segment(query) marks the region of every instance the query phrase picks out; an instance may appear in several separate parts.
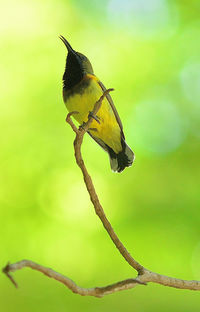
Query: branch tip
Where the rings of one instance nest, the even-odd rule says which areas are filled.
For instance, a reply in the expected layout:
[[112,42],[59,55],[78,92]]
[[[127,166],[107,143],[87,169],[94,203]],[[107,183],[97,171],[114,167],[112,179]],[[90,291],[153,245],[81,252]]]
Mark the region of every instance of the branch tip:
[[9,272],[11,271],[10,267],[10,263],[8,261],[8,263],[2,270],[2,271],[9,279],[16,288],[18,288],[18,285],[12,276]]

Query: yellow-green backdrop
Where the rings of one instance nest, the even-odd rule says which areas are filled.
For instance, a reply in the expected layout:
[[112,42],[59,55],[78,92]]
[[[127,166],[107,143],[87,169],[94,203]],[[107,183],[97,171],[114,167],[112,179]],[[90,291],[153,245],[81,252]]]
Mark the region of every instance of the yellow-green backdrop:
[[[66,49],[58,38],[59,33],[65,36],[76,50],[86,54],[93,65],[96,74],[106,86],[115,88],[113,99],[123,122],[127,141],[137,156],[133,166],[119,175],[111,172],[107,155],[89,137],[85,137],[83,149],[84,158],[95,184],[106,213],[119,236],[136,259],[150,269],[160,273],[186,279],[200,279],[200,82],[200,0],[100,0],[62,0],[18,0],[0,0],[0,228],[0,266],[26,258],[50,267],[68,276],[84,287],[102,286],[125,278],[134,277],[135,273],[120,256],[94,213],[79,170],[74,161],[72,144],[74,135],[65,122],[66,111],[62,99],[62,76],[65,64]],[[75,295],[62,285],[28,269],[16,273],[15,277],[20,287],[17,291],[2,273],[0,277],[0,310],[5,312],[76,311],[176,311],[186,312],[199,309],[200,293],[174,289],[152,284],[99,299]]]

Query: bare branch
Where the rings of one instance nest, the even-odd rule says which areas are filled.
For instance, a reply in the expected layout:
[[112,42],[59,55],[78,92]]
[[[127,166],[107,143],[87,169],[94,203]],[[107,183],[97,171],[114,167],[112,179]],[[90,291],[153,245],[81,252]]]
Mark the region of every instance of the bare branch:
[[[129,253],[116,234],[107,218],[101,205],[95,189],[91,178],[86,168],[82,157],[81,150],[82,143],[83,139],[83,136],[88,129],[92,121],[92,117],[89,117],[87,122],[84,126],[78,129],[74,130],[74,125],[71,119],[71,115],[74,113],[69,113],[66,120],[70,125],[75,132],[76,136],[74,143],[75,155],[76,161],[81,170],[83,174],[84,181],[94,207],[96,213],[102,222],[104,227],[108,233],[112,240],[115,245],[121,254],[130,265],[140,273],[144,272],[144,267],[137,262]],[[101,97],[95,104],[95,105],[91,115],[96,116],[101,106],[102,101],[108,92],[112,91],[114,89],[107,89]]]
[[200,290],[200,281],[189,281],[177,279],[151,272],[147,270],[141,275],[134,279],[135,278],[128,279],[111,284],[104,287],[84,288],[80,287],[73,281],[69,278],[49,268],[43,266],[32,261],[28,260],[23,260],[12,264],[7,264],[3,271],[9,278],[16,287],[18,287],[18,285],[10,274],[10,272],[14,272],[21,269],[28,267],[32,269],[40,272],[49,277],[54,279],[63,284],[68,288],[74,293],[84,296],[102,297],[116,292],[133,288],[140,284],[145,285],[149,282],[159,283],[165,286],[168,286],[176,288],[195,290]]
[[28,267],[34,270],[36,270],[42,273],[50,278],[52,278],[58,281],[63,284],[67,287],[73,292],[80,295],[85,296],[89,296],[102,297],[111,293],[112,293],[123,290],[132,288],[139,284],[141,284],[145,285],[145,283],[140,281],[136,279],[129,279],[118,282],[104,287],[86,288],[83,288],[76,285],[76,283],[67,277],[49,268],[43,266],[32,261],[28,260],[23,260],[13,264],[7,264],[7,265],[3,270],[3,271],[11,280],[16,287],[18,287],[17,283],[15,282],[13,278],[8,272],[12,272]]
[[68,114],[66,120],[76,134],[74,142],[75,159],[83,174],[84,181],[94,207],[95,211],[113,242],[120,253],[129,264],[131,266],[138,272],[138,276],[135,278],[127,279],[104,287],[86,288],[79,287],[69,278],[51,269],[38,264],[29,260],[23,260],[13,264],[9,264],[2,270],[17,288],[17,284],[10,273],[21,269],[25,267],[28,267],[38,271],[62,283],[66,286],[73,292],[83,296],[90,296],[101,297],[119,291],[133,288],[140,284],[145,285],[149,282],[160,284],[166,286],[183,289],[196,290],[200,290],[200,281],[190,280],[182,280],[162,275],[151,271],[145,268],[133,258],[119,239],[107,218],[101,205],[93,184],[92,180],[85,166],[81,152],[81,147],[84,135],[89,128],[92,121],[96,116],[100,108],[104,98],[112,89],[107,89],[99,100],[95,103],[94,108],[89,117],[87,122],[82,125],[78,130],[71,119],[72,114],[76,114],[79,112],[72,112]]

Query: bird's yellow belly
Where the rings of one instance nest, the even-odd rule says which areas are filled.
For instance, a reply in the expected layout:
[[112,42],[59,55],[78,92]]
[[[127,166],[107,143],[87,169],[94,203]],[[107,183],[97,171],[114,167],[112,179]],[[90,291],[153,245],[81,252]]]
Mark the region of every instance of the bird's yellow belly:
[[[104,98],[100,109],[96,116],[99,118],[99,123],[95,120],[92,121],[90,128],[94,128],[96,130],[90,130],[91,134],[95,137],[100,139],[114,150],[115,153],[119,153],[122,150],[120,128],[118,124],[112,109],[107,99]],[[100,98],[103,93],[102,89],[95,80],[91,80],[89,85],[80,93],[75,93],[70,96],[66,98],[65,103],[67,108],[69,112],[76,111],[80,112],[77,114],[73,116],[78,122],[80,124],[87,122],[89,113],[92,111],[96,102]]]

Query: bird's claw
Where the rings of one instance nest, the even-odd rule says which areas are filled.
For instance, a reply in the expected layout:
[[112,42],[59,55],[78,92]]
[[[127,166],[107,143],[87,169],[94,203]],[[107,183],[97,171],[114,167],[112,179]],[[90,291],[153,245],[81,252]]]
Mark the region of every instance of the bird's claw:
[[93,115],[93,114],[90,110],[88,117],[88,118],[92,118],[98,122],[100,125],[100,118],[97,116]]
[[90,128],[87,130],[92,131],[93,131],[97,132],[98,131],[97,128]]
[[84,122],[79,126],[79,130],[85,130],[85,128],[86,122]]

